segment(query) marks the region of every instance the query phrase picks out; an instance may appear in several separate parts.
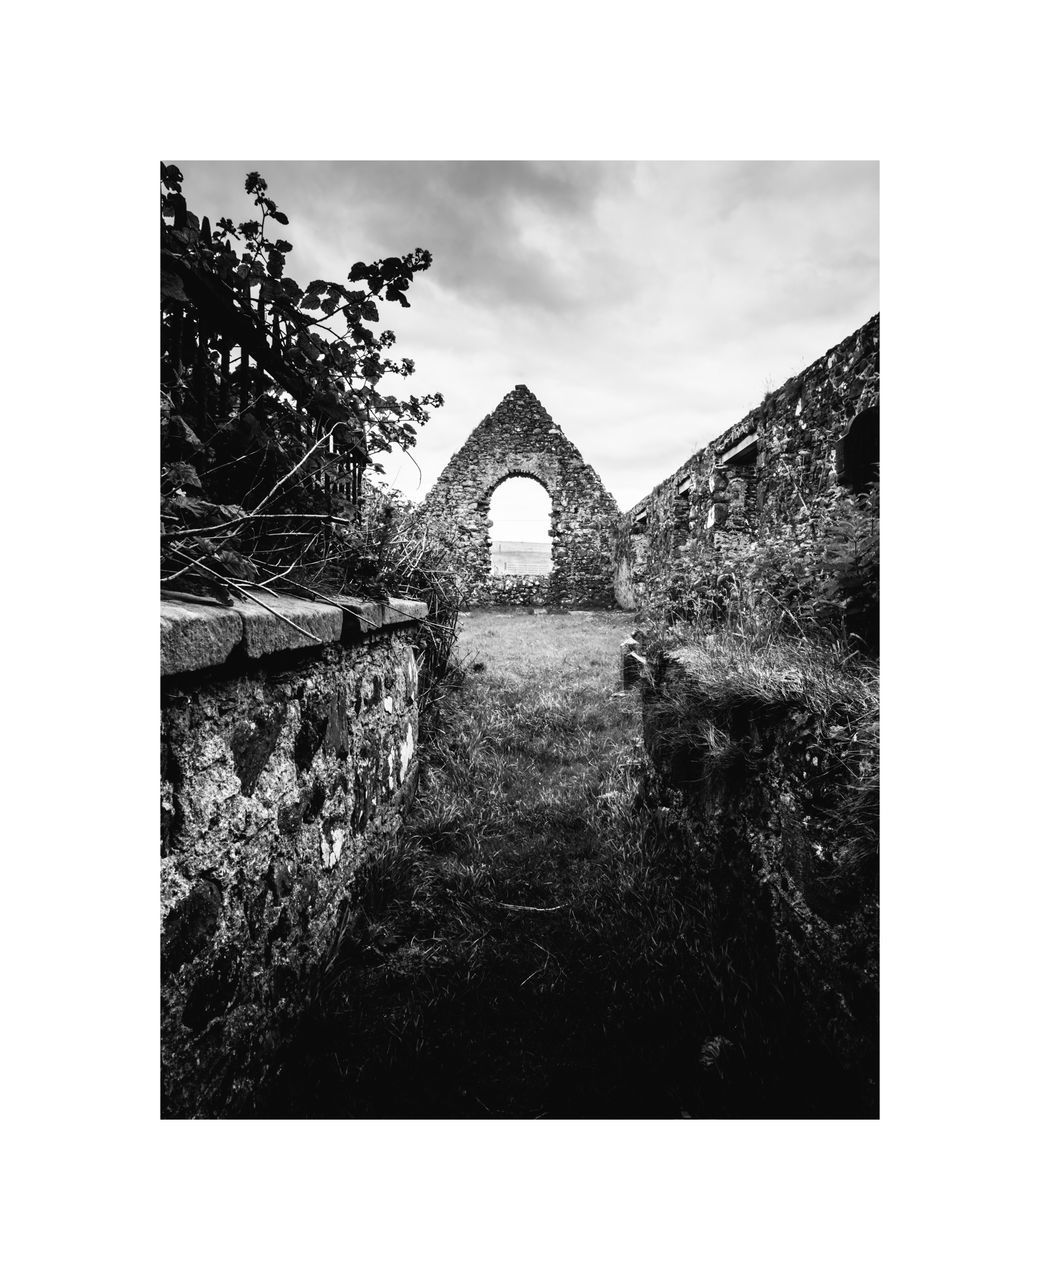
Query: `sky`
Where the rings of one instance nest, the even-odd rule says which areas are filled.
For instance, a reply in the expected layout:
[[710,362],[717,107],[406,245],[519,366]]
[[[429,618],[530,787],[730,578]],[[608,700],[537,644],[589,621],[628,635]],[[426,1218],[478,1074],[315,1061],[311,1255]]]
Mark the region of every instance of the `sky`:
[[[878,311],[879,166],[874,162],[340,162],[194,161],[165,157],[182,168],[187,206],[200,216],[253,216],[243,185],[246,172],[257,168],[269,182],[268,193],[291,220],[277,232],[293,244],[285,272],[305,285],[313,277],[345,282],[352,263],[427,248],[434,261],[409,290],[411,309],[381,305],[379,325],[397,333],[396,355],[412,357],[417,372],[399,390],[444,395],[409,459],[385,458],[386,479],[413,500],[421,497],[468,435],[517,383],[527,384],[626,511],[689,456]],[[494,537],[530,538],[527,506],[508,507],[503,486]]]

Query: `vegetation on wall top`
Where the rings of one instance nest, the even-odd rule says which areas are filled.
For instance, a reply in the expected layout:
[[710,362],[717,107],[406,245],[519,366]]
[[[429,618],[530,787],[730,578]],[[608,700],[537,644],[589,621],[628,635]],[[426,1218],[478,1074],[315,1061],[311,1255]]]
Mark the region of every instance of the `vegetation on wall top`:
[[415,363],[389,355],[396,338],[389,328],[377,332],[381,302],[410,306],[408,292],[415,276],[431,266],[431,253],[421,248],[402,256],[352,264],[346,285],[319,278],[302,286],[285,273],[292,244],[277,234],[290,220],[269,195],[266,181],[257,171],[246,174],[245,189],[256,205],[256,217],[237,223],[222,217],[214,225],[188,210],[178,167],[161,165],[162,586],[167,593],[258,597],[252,588],[315,586],[380,594],[360,515],[364,473],[382,471],[377,457],[395,446],[410,449],[441,395],[398,397],[380,388],[387,374],[410,377]]

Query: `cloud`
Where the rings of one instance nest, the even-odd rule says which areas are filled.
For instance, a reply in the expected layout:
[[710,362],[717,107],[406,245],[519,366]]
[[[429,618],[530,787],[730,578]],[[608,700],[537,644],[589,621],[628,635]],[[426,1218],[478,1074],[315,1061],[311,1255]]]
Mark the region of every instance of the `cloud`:
[[474,302],[508,309],[574,309],[609,292],[609,276],[602,270],[605,250],[597,234],[597,206],[606,193],[624,185],[629,166],[554,163],[472,162],[352,165],[344,175],[355,200],[361,224],[373,240],[381,239],[389,253],[394,246],[420,244],[432,251],[440,287]]
[[434,415],[415,451],[423,482],[410,462],[392,458],[386,471],[417,497],[483,418],[518,381],[531,387],[626,509],[694,451],[741,417],[764,396],[878,311],[878,166],[873,163],[671,163],[383,162],[277,163],[181,162],[189,206],[200,213],[245,217],[249,202],[240,189],[246,169],[260,169],[291,221],[284,233],[295,245],[286,270],[304,283],[314,277],[345,279],[351,263],[423,246],[433,252],[433,267],[413,284],[411,310],[383,307],[380,321],[398,333],[398,351],[417,360],[409,391],[440,390],[447,405]]

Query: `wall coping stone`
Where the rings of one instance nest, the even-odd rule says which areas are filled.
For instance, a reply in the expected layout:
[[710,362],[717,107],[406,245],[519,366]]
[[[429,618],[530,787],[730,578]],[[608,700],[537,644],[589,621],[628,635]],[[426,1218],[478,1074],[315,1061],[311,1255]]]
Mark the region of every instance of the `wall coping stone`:
[[323,644],[351,642],[368,635],[402,625],[415,624],[427,616],[428,606],[420,601],[396,598],[380,602],[345,596],[331,596],[324,600],[306,600],[290,595],[261,596],[281,617],[253,601],[237,601],[230,606],[198,604],[167,600],[161,602],[160,623],[161,675],[173,675],[223,665],[239,643],[250,658]]
[[161,670],[163,675],[220,665],[226,661],[234,647],[242,640],[244,625],[242,615],[233,609],[169,601],[163,601],[161,605],[160,630]]

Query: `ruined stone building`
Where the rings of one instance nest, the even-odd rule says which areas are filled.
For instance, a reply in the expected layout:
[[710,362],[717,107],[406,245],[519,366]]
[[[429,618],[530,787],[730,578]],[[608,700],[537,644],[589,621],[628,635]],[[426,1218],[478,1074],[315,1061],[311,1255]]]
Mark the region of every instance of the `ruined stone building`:
[[[597,475],[527,387],[519,384],[474,431],[444,469],[422,506],[458,540],[458,567],[467,603],[474,605],[558,605],[564,607],[636,607],[647,583],[672,571],[686,559],[754,540],[771,527],[797,522],[819,496],[838,485],[860,492],[879,476],[879,316],[875,317],[765,398],[742,419],[693,455],[623,516]],[[488,511],[494,492],[506,479],[526,475],[542,484],[552,500],[551,567],[549,573],[511,572],[509,566],[524,569],[524,553],[517,543],[505,572],[493,573]]]
[[[557,605],[565,607],[610,607],[614,605],[614,562],[619,508],[596,474],[527,387],[518,384],[478,426],[446,466],[421,507],[427,514],[441,521],[458,540],[458,565],[468,603],[476,605]],[[496,488],[512,477],[529,477],[544,486],[551,500],[552,557],[549,575],[525,573],[493,574],[488,510]]]
[[774,391],[741,420],[690,457],[621,519],[616,561],[616,599],[623,608],[638,605],[645,583],[664,576],[684,560],[755,540],[770,528],[799,521],[819,496],[839,485],[860,492],[879,476],[879,319],[878,315]]

